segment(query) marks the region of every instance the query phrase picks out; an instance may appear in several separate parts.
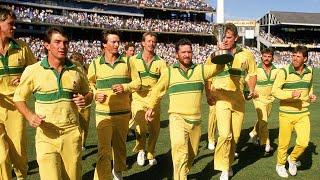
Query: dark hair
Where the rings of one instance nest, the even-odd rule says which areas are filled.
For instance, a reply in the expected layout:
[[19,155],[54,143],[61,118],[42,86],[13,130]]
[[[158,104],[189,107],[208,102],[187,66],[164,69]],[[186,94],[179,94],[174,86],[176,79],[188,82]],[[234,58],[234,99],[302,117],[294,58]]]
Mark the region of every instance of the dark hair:
[[142,36],[142,42],[144,42],[147,36],[152,36],[156,38],[156,41],[158,39],[157,34],[153,32],[145,32]]
[[126,44],[124,48],[126,49],[124,50],[128,50],[130,46],[131,47],[134,47],[135,49],[135,46],[133,42],[130,42]]
[[184,38],[182,39],[181,39],[176,43],[175,48],[176,52],[180,51],[179,50],[180,46],[185,45],[189,45],[191,48],[192,50],[192,44],[190,40],[185,38]]
[[83,54],[82,54],[78,52],[73,52],[70,57],[70,60],[73,61],[80,62],[80,60],[86,61],[85,60]]
[[236,26],[232,23],[226,23],[225,26],[225,31],[230,30],[232,32],[234,32],[232,33],[236,36],[238,36],[238,31]]
[[293,50],[292,53],[302,53],[303,57],[308,57],[308,48],[305,46],[300,45],[296,46]]
[[68,37],[66,33],[63,28],[59,27],[50,27],[50,28],[46,30],[44,40],[44,42],[50,43],[51,42],[52,34],[57,33],[57,34],[61,34],[62,36],[67,38],[68,40]]
[[119,36],[120,38],[120,34],[119,31],[115,29],[110,29],[112,30],[104,30],[102,31],[101,42],[102,42],[101,47],[103,43],[104,44],[106,44],[108,40],[108,37],[110,34]]
[[266,48],[262,50],[261,49],[261,54],[272,54],[270,55],[274,56],[274,52],[273,48]]
[[4,21],[9,17],[13,17],[11,18],[16,19],[16,15],[15,14],[12,10],[5,7],[0,6],[0,21]]

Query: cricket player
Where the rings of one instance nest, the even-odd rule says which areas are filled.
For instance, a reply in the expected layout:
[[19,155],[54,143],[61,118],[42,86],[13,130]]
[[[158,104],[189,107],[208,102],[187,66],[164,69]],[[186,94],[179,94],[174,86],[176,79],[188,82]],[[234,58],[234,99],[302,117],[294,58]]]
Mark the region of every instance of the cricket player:
[[169,104],[169,126],[173,165],[174,169],[174,180],[184,180],[186,179],[192,165],[193,161],[197,154],[201,133],[201,106],[202,94],[204,87],[204,82],[223,70],[225,65],[197,65],[192,63],[192,43],[186,39],[182,39],[177,42],[175,49],[176,49],[176,57],[179,61],[179,62],[168,68],[166,72],[162,74],[158,83],[154,87],[151,93],[150,100],[148,104],[148,110],[145,115],[145,120],[153,122],[154,109],[162,97],[168,90],[170,103]]
[[[304,152],[308,145],[310,137],[310,113],[309,108],[310,102],[315,102],[317,98],[313,93],[313,86],[312,82],[313,78],[313,69],[305,64],[308,59],[308,51],[307,47],[298,45],[292,50],[292,63],[279,71],[275,79],[272,91],[272,95],[280,100],[279,115],[279,143],[278,147],[276,171],[280,177],[289,177],[285,167],[286,162],[288,161],[289,167],[289,173],[294,177],[297,173],[297,160]],[[287,158],[287,151],[289,147],[291,137],[293,129],[296,133],[297,138],[296,140],[296,144],[293,150]]]
[[249,97],[256,97],[255,89],[257,69],[255,59],[253,55],[249,50],[240,47],[236,45],[239,36],[238,35],[237,27],[231,23],[227,23],[225,26],[225,35],[222,43],[218,44],[219,49],[227,50],[235,56],[233,61],[225,66],[225,70],[217,75],[213,84],[216,90],[216,110],[217,126],[219,134],[214,156],[214,168],[217,170],[222,171],[220,178],[222,180],[227,179],[234,174],[233,173],[231,166],[234,160],[236,145],[239,139],[240,134],[244,117],[245,107],[245,100],[243,92],[245,81],[245,77],[248,76]]
[[[127,170],[126,161],[126,141],[131,114],[130,111],[130,100],[129,96],[131,92],[138,90],[141,86],[141,80],[133,62],[126,57],[119,54],[118,50],[120,43],[120,37],[118,31],[103,31],[102,36],[102,42],[103,54],[95,58],[89,67],[88,76],[89,82],[94,94],[96,105],[95,114],[96,112],[96,123],[98,139],[98,146],[97,163],[94,175],[94,179],[106,180],[112,179],[112,175],[114,180],[122,179],[122,171]],[[111,159],[113,159],[113,169],[111,169]]]
[[[143,48],[141,52],[129,59],[133,61],[136,65],[137,70],[142,73],[140,75],[141,77],[142,85],[140,90],[132,94],[132,102],[131,106],[132,112],[132,118],[136,125],[136,144],[133,150],[134,152],[138,152],[137,159],[137,165],[143,166],[147,157],[150,166],[156,165],[157,161],[155,157],[155,148],[158,137],[160,130],[160,104],[157,104],[155,108],[155,118],[153,122],[147,123],[144,116],[146,111],[145,107],[146,107],[150,93],[150,89],[157,83],[159,78],[162,73],[166,68],[166,62],[157,55],[155,54],[155,50],[157,42],[157,35],[152,32],[147,32],[143,34],[141,43]],[[149,131],[148,142],[147,139],[147,134]]]
[[[64,179],[81,180],[81,131],[79,125],[78,108],[83,108],[90,104],[92,99],[92,94],[89,90],[89,86],[86,76],[67,58],[68,46],[68,39],[66,33],[60,28],[54,27],[48,29],[45,34],[44,45],[47,51],[47,57],[37,63],[27,67],[21,77],[21,81],[14,94],[14,101],[17,108],[24,116],[32,127],[36,128],[36,133],[35,142],[40,178],[44,180],[57,180]],[[35,100],[35,113],[27,106],[26,102],[33,93]]]
[[255,90],[259,96],[253,100],[254,105],[257,113],[257,121],[253,129],[249,134],[251,140],[254,144],[258,144],[257,139],[259,139],[261,146],[264,146],[265,152],[269,153],[273,149],[270,144],[268,125],[268,121],[271,111],[274,98],[271,93],[272,86],[278,70],[272,63],[273,59],[274,52],[272,48],[266,48],[261,51],[262,56],[261,60],[263,61],[257,66],[257,82]]
[[26,179],[28,169],[27,150],[27,141],[25,125],[25,121],[21,113],[15,108],[13,100],[13,95],[16,88],[20,81],[21,74],[27,66],[35,63],[36,59],[26,43],[16,39],[14,39],[15,23],[16,16],[11,10],[1,7],[0,8],[0,180],[7,180],[12,178],[11,172],[13,166],[17,179]]

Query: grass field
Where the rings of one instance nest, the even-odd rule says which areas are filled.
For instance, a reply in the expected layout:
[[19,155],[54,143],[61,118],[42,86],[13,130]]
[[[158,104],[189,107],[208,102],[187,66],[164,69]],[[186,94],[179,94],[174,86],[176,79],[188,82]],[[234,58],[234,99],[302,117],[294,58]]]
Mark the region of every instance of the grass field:
[[[232,166],[235,174],[232,179],[250,180],[253,179],[265,180],[272,179],[280,179],[275,171],[277,147],[278,141],[278,102],[275,102],[269,123],[270,135],[272,145],[275,149],[274,153],[267,156],[250,143],[248,141],[249,137],[248,134],[255,122],[256,116],[252,103],[248,102],[246,106],[246,114],[240,139],[238,146],[239,157]],[[127,159],[128,171],[124,172],[124,179],[172,179],[172,165],[169,134],[168,127],[168,116],[167,111],[168,103],[168,99],[166,96],[162,101],[161,128],[159,139],[157,145],[157,155],[158,165],[151,167],[148,165],[141,167],[136,164],[136,154],[131,152],[134,145],[134,138],[129,138],[127,142]],[[309,145],[306,151],[301,158],[302,166],[298,168],[298,175],[295,177],[289,177],[289,179],[297,179],[320,180],[320,158],[317,147],[320,143],[320,81],[320,69],[317,69],[314,74],[315,79],[314,84],[315,95],[319,96],[319,101],[311,105],[311,137]],[[211,179],[219,179],[220,172],[213,170],[213,152],[207,149],[207,127],[208,107],[204,100],[203,102],[202,123],[202,133],[198,156],[196,158],[188,179],[198,179],[202,180]],[[92,179],[96,160],[97,146],[97,139],[95,127],[94,117],[92,117],[90,125],[90,130],[87,142],[87,149],[83,154],[83,180]],[[28,126],[28,134],[29,176],[30,179],[39,179],[38,168],[35,156],[34,137],[35,131]],[[295,142],[295,134],[292,138],[290,152]]]

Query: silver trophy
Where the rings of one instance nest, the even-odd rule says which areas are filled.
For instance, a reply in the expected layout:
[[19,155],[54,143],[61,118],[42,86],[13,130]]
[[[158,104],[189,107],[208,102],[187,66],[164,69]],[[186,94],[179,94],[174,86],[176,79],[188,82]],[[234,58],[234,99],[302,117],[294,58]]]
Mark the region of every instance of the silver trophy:
[[[225,64],[229,62],[233,61],[234,57],[232,53],[228,50],[217,50],[211,54],[211,59],[212,63],[217,64]],[[218,44],[222,43],[225,37],[225,28],[224,24],[218,24],[214,26],[213,32],[217,40],[217,44]]]

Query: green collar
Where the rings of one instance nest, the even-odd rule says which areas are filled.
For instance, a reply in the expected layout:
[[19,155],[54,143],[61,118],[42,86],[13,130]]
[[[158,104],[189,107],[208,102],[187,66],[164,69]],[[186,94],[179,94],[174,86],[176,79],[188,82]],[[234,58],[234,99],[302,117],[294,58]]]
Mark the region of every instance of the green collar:
[[[47,58],[46,56],[43,60],[42,58],[40,65],[46,69],[50,69],[52,68],[49,63]],[[64,68],[69,69],[75,67],[76,67],[76,65],[72,63],[69,59],[66,59],[64,64]]]
[[[142,54],[140,51],[136,56],[137,59],[142,59]],[[160,57],[159,56],[155,54],[153,58],[154,61],[159,60],[160,60]]]
[[[299,75],[294,68],[292,64],[290,64],[289,67],[289,74],[294,73],[294,74],[298,74]],[[303,67],[304,65],[304,69],[303,74],[311,73],[311,72],[304,63]]]
[[[262,63],[258,63],[260,64],[256,67],[260,68],[263,68]],[[275,69],[277,68],[273,65],[275,64],[272,64],[271,70]]]
[[19,49],[22,47],[15,41],[17,40],[11,39],[9,41],[9,49]]
[[[125,63],[125,62],[122,57],[124,57],[122,55],[118,55],[118,57],[114,63],[114,64],[117,63]],[[105,58],[104,53],[100,58],[100,64],[111,64],[105,60]]]
[[[181,63],[177,62],[173,64],[172,67],[175,68],[180,68],[180,64]],[[188,68],[190,69],[194,69],[196,66],[196,64],[191,63],[193,64]]]
[[236,49],[235,54],[239,53],[239,52],[243,51],[242,47],[238,45],[236,45]]

